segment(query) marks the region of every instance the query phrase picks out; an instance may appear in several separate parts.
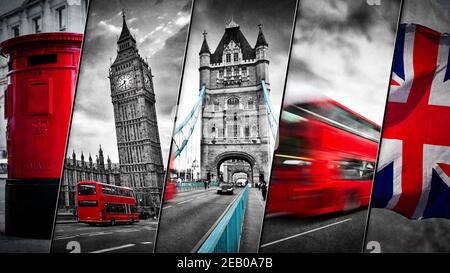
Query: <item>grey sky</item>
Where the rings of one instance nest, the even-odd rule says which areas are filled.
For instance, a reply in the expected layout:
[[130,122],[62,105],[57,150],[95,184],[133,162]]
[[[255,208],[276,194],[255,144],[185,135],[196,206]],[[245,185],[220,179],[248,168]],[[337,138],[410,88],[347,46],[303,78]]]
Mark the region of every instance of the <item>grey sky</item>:
[[156,97],[156,107],[164,165],[166,165],[173,124],[173,110],[178,96],[181,68],[190,17],[191,1],[187,0],[168,1],[156,0],[113,1],[107,0],[96,0],[91,3],[85,38],[80,75],[76,97],[69,146],[69,155],[74,148],[78,155],[83,151],[85,155],[91,152],[93,156],[97,153],[100,143],[105,153],[109,155],[113,162],[118,162],[118,157],[115,128],[108,76],[110,61],[115,59],[117,47],[116,41],[122,27],[121,9],[125,9],[127,24],[131,32],[136,38],[140,56],[146,57],[154,75],[154,86]]
[[399,13],[400,1],[381,1],[381,5],[369,5],[366,0],[349,1],[341,0],[301,0],[300,4],[290,69],[287,84],[285,101],[290,103],[306,99],[321,94],[326,95],[377,123],[381,124],[383,116],[384,104],[386,98],[397,22]]
[[[294,17],[296,0],[282,0],[275,2],[268,0],[250,0],[242,1],[232,0],[228,1],[216,0],[196,0],[194,10],[185,68],[177,122],[181,123],[190,111],[198,96],[199,84],[199,53],[203,39],[202,31],[207,30],[207,40],[211,51],[214,51],[225,31],[225,26],[232,18],[240,27],[251,46],[255,45],[258,33],[258,24],[263,24],[263,31],[269,46],[269,76],[271,87],[270,97],[276,110],[280,108],[285,79],[292,28]],[[189,167],[191,161],[199,158],[199,146],[200,140],[199,131],[200,123],[198,123],[190,141],[188,148],[191,152],[182,154],[176,164],[178,168],[183,168],[186,163]]]

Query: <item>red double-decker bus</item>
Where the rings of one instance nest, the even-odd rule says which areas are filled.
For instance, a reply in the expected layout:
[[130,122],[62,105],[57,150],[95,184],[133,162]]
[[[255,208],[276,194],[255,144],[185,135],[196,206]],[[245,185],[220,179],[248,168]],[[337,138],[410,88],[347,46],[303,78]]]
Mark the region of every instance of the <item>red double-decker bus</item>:
[[107,223],[114,225],[119,222],[133,223],[139,221],[136,203],[136,199],[133,191],[131,188],[115,186],[94,181],[82,181],[77,184],[77,203],[78,221],[80,222],[92,224],[103,224]]
[[363,206],[367,206],[369,202],[380,133],[380,126],[334,101],[330,99],[321,99],[316,101],[301,103],[284,107],[279,127],[279,145],[275,153],[267,209],[267,213],[288,213],[303,216],[310,216],[354,209]]
[[168,201],[174,198],[176,194],[176,184],[168,180],[166,183],[165,189],[164,200],[167,201]]

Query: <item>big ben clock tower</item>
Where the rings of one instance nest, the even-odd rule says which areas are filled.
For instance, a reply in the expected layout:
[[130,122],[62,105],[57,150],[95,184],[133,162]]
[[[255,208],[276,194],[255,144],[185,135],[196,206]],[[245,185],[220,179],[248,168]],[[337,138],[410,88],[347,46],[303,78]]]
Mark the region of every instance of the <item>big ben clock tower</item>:
[[131,34],[127,26],[124,13],[123,15],[123,24],[121,33],[117,43],[118,47],[117,56],[110,68],[109,75],[112,101],[114,109],[115,124],[121,175],[121,185],[134,188],[139,205],[147,208],[156,213],[159,206],[164,177],[164,173],[155,106],[155,96],[152,78],[151,69],[143,58],[139,55],[135,39]]

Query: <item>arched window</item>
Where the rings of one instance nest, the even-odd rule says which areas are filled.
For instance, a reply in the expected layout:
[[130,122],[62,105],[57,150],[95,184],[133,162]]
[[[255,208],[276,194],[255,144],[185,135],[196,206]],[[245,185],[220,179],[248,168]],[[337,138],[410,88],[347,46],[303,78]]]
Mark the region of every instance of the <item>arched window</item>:
[[248,101],[248,109],[253,109],[254,102],[253,98],[250,98]]
[[234,122],[233,135],[236,139],[239,135],[239,128],[237,116],[237,113],[234,113],[234,119],[233,117]]
[[220,111],[220,107],[219,102],[218,100],[214,100],[213,105],[214,103],[214,111]]
[[216,136],[216,129],[215,124],[214,124],[211,129],[211,135],[214,139]]
[[247,75],[247,67],[244,66],[241,68],[242,72],[241,73],[243,77],[246,77]]
[[234,53],[233,56],[234,62],[238,62],[239,58],[239,54],[238,53]]
[[227,99],[227,103],[228,109],[235,109],[239,108],[239,99],[235,97],[234,97]]
[[233,74],[234,76],[238,76],[239,74],[239,67],[238,66],[234,66],[233,69]]
[[229,54],[226,54],[226,61],[227,63],[231,62],[231,54],[227,53]]

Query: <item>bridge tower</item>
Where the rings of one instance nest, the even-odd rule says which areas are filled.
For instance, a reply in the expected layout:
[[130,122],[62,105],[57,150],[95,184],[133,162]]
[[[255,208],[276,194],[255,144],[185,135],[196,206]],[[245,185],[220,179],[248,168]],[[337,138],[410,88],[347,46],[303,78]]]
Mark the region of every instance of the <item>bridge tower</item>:
[[235,159],[244,161],[250,164],[252,172],[249,183],[258,183],[260,174],[265,175],[266,181],[270,166],[270,139],[267,116],[268,110],[264,98],[261,81],[265,81],[268,93],[270,90],[268,67],[269,63],[268,52],[268,44],[263,34],[262,25],[259,25],[259,31],[255,47],[251,46],[245,37],[237,23],[232,20],[225,26],[225,31],[215,51],[211,54],[207,40],[207,32],[203,33],[204,37],[199,56],[200,86],[205,86],[206,93],[202,104],[201,121],[201,162],[200,166],[202,179],[210,179],[214,180],[220,178],[220,165],[225,161]]

